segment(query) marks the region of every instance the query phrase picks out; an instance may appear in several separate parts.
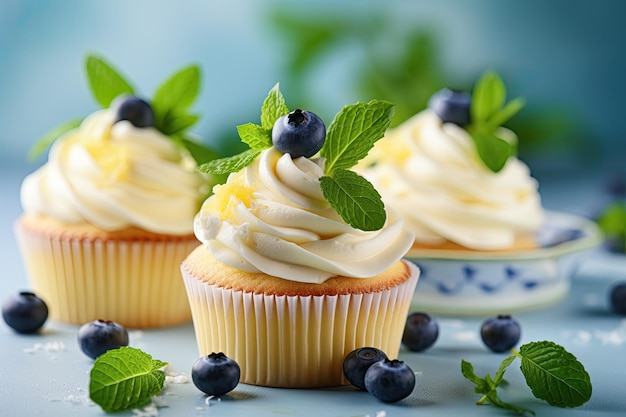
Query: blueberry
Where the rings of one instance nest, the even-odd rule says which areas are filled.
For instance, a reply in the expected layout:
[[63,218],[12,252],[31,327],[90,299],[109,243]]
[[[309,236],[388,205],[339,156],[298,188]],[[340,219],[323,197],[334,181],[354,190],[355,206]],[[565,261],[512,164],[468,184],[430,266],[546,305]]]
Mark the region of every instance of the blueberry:
[[618,314],[622,315],[626,315],[626,282],[620,282],[613,285],[610,291],[610,304],[613,311]]
[[413,312],[408,315],[402,339],[402,343],[410,349],[411,351],[420,352],[427,349],[433,345],[438,338],[439,328],[437,321],[426,313],[420,312]]
[[228,357],[224,353],[220,352],[198,358],[193,364],[191,374],[194,385],[201,391],[208,395],[215,396],[221,396],[233,390],[239,382],[241,373],[240,368],[236,361]]
[[111,106],[115,113],[114,123],[124,120],[129,121],[134,127],[141,128],[154,126],[154,113],[152,108],[149,103],[142,99],[134,96],[121,96],[114,101]]
[[322,120],[314,113],[297,109],[292,112],[277,119],[273,127],[272,134],[272,141],[275,148],[280,152],[284,154],[289,153],[293,159],[303,156],[308,158],[316,154],[323,146],[326,134],[326,129]]
[[366,390],[364,380],[366,371],[368,370],[370,366],[377,362],[387,359],[387,355],[382,351],[373,347],[363,347],[352,351],[344,358],[343,365],[343,369],[344,375],[349,382],[356,387],[364,391]]
[[396,359],[392,360],[385,359],[375,363],[367,370],[365,377],[365,386],[368,392],[380,400],[386,402],[395,402],[403,399],[410,395],[415,386],[415,375],[411,368],[402,361]]
[[41,328],[47,319],[48,315],[48,307],[44,301],[33,293],[28,291],[23,291],[11,296],[4,301],[2,305],[2,314],[7,325],[19,333],[27,334],[36,332]]
[[521,327],[518,322],[509,315],[499,315],[496,317],[490,318],[484,321],[481,326],[481,337],[486,346],[492,351],[498,353],[506,352],[515,346],[519,342],[521,334]]
[[129,342],[128,332],[123,326],[113,321],[96,320],[84,324],[79,328],[78,335],[78,342],[81,349],[86,355],[94,359],[109,350],[119,348],[123,346],[128,346]]
[[436,113],[443,123],[453,123],[462,127],[470,124],[470,107],[471,95],[466,92],[455,91],[447,88],[443,88],[434,94],[430,99],[427,106]]

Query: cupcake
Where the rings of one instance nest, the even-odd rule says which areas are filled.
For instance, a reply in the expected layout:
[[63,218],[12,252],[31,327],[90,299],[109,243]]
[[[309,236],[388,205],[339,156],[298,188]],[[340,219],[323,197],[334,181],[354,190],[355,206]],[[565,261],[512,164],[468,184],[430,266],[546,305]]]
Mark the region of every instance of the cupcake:
[[327,132],[322,121],[313,113],[298,109],[290,113],[276,85],[263,104],[261,125],[247,124],[238,127],[240,136],[251,148],[240,155],[201,166],[200,170],[215,173],[231,172],[225,184],[214,187],[212,196],[205,201],[195,220],[194,230],[201,243],[183,263],[181,268],[189,299],[199,351],[203,355],[221,351],[238,362],[241,368],[241,382],[265,386],[302,388],[345,385],[342,368],[343,357],[358,347],[371,346],[383,350],[391,357],[398,354],[407,313],[419,274],[415,266],[401,259],[413,243],[413,235],[404,228],[398,212],[386,208],[370,183],[350,170],[383,134],[389,123],[393,108],[389,103],[374,101],[345,107],[334,119]]
[[[45,164],[24,179],[21,189],[22,214],[15,224],[15,231],[32,289],[48,303],[51,318],[59,321],[79,324],[98,319],[111,320],[130,328],[145,328],[167,326],[190,322],[191,315],[179,270],[180,262],[199,244],[193,233],[193,219],[209,190],[210,179],[196,171],[196,161],[183,145],[189,143],[185,131],[198,117],[188,114],[188,108],[196,93],[198,68],[189,67],[179,72],[163,84],[150,103],[135,96],[133,88],[102,59],[90,55],[87,60],[87,74],[95,96],[102,108],[54,139]],[[183,79],[190,87],[187,96],[177,94],[173,86]]]
[[415,243],[409,255],[418,254],[425,249],[485,251],[520,251],[536,249],[537,245],[533,236],[541,227],[545,218],[536,180],[531,176],[528,166],[515,156],[517,138],[513,131],[499,126],[523,106],[521,99],[515,99],[504,106],[504,84],[494,73],[487,73],[478,83],[472,94],[444,89],[435,94],[429,102],[429,107],[393,129],[389,130],[359,166],[359,170],[380,192],[385,203],[397,209],[403,217],[407,228],[415,234]]

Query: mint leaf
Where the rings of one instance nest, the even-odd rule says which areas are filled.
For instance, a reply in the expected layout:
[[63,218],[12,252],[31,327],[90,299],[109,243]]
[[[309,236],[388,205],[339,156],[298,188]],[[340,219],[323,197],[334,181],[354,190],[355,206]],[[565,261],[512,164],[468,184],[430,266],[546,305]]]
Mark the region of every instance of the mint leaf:
[[178,113],[174,110],[166,113],[157,128],[160,132],[167,136],[171,136],[181,132],[187,129],[196,123],[201,118],[197,115],[182,113]]
[[88,55],[86,62],[86,69],[88,81],[93,95],[96,101],[104,108],[108,108],[113,100],[120,95],[125,94],[134,95],[134,90],[130,83],[123,78],[115,69],[101,58],[94,55]]
[[562,407],[575,407],[583,404],[591,398],[592,388],[590,378],[584,367],[575,357],[561,346],[549,341],[528,343],[520,347],[519,354],[522,361],[521,370],[535,397],[545,400],[551,405]]
[[168,364],[158,360],[153,360],[150,355],[138,349],[130,347],[121,347],[121,348],[108,351],[97,358],[90,373],[89,396],[96,403],[106,412],[115,412],[140,406],[148,402],[152,396],[159,394],[163,388],[165,375],[161,368]]
[[249,123],[237,126],[238,133],[242,141],[250,146],[251,149],[258,150],[262,150],[272,146],[271,129],[269,130],[253,123]]
[[525,99],[518,97],[505,105],[502,109],[498,111],[489,118],[489,124],[496,128],[501,125],[507,121],[521,110],[525,105]]
[[198,171],[211,174],[228,174],[233,172],[237,172],[251,163],[261,152],[260,150],[249,149],[241,153],[230,157],[213,160],[198,167]]
[[472,123],[485,121],[499,110],[504,103],[506,96],[506,90],[503,82],[498,75],[493,72],[488,71],[480,78],[475,87],[472,96],[470,107],[470,114]]
[[49,132],[36,142],[31,148],[28,153],[27,157],[29,160],[33,160],[43,153],[55,140],[65,133],[80,126],[82,119],[77,119],[66,122],[55,128]]
[[199,92],[200,86],[200,71],[199,67],[195,65],[191,65],[176,72],[160,85],[155,92],[151,103],[154,108],[163,111],[169,111],[173,109],[177,109],[181,110],[188,109],[194,102]]
[[503,80],[495,73],[488,70],[477,83],[473,91],[470,106],[471,124],[467,126],[467,130],[474,142],[480,157],[487,168],[494,172],[499,172],[504,166],[509,157],[515,154],[515,146],[507,141],[498,137],[497,132],[498,128],[517,113],[526,104],[523,99],[517,98],[506,104],[506,90]]
[[178,140],[181,145],[186,148],[198,166],[208,162],[219,158],[218,153],[212,149],[190,139],[183,137]]
[[[261,113],[261,125],[263,128],[271,131],[277,119],[282,116],[289,113],[289,110],[286,105],[283,97],[279,89],[279,84],[277,83],[269,92],[262,106]],[[271,141],[269,146],[271,146]]]
[[380,195],[368,181],[354,172],[347,170],[335,170],[332,177],[324,176],[320,178],[322,193],[329,203],[347,223],[356,228],[366,231],[378,230],[383,227],[386,220],[386,214],[382,200]]
[[200,117],[188,113],[188,110],[194,102],[199,92],[200,86],[200,70],[198,66],[192,65],[178,71],[171,76],[158,87],[151,102],[155,117],[155,127],[165,135],[171,135],[182,131],[190,127],[198,121]]
[[605,234],[610,236],[624,234],[626,233],[626,205],[619,202],[615,202],[606,207],[606,208],[597,220],[599,226]]
[[488,133],[480,132],[471,132],[470,134],[473,140],[479,155],[484,164],[492,171],[497,173],[502,170],[508,159],[513,154],[513,146],[505,140]]
[[394,110],[394,105],[385,101],[372,100],[368,103],[359,103],[344,107],[335,117],[328,129],[324,145],[320,155],[326,159],[324,171],[326,175],[333,176],[334,171],[351,169],[361,159],[365,157],[376,141],[382,137],[389,126]]

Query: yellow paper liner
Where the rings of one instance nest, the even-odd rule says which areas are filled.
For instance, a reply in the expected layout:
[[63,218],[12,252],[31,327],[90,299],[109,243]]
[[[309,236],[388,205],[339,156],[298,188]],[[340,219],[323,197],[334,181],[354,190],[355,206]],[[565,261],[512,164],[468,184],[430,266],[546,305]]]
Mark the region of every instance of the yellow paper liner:
[[278,387],[305,388],[346,385],[342,366],[344,357],[354,349],[367,346],[381,349],[391,358],[397,357],[409,307],[419,275],[418,267],[407,262],[412,276],[400,285],[374,293],[326,296],[281,296],[258,294],[221,288],[198,280],[182,268],[183,277],[189,298],[200,356],[220,351],[237,361],[241,368],[241,382],[249,384]]
[[15,229],[31,288],[37,294],[47,303],[51,319],[69,323],[81,324],[98,319],[115,321],[129,328],[149,328],[171,326],[190,322],[191,315],[184,286],[180,278],[180,263],[199,243],[194,239],[168,241],[163,239],[111,240],[39,233],[18,223]]

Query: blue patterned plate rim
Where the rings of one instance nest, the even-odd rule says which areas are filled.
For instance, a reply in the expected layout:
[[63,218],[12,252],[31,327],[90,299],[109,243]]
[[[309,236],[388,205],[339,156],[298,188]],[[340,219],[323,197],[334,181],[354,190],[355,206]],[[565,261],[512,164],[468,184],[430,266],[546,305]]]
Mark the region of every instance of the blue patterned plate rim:
[[427,249],[411,250],[405,258],[412,259],[442,259],[465,260],[497,260],[501,261],[512,260],[527,260],[552,258],[592,248],[603,242],[603,235],[596,223],[584,217],[568,213],[551,211],[547,211],[544,224],[534,237],[538,245],[537,249],[514,251],[496,251],[492,252],[486,251]]

